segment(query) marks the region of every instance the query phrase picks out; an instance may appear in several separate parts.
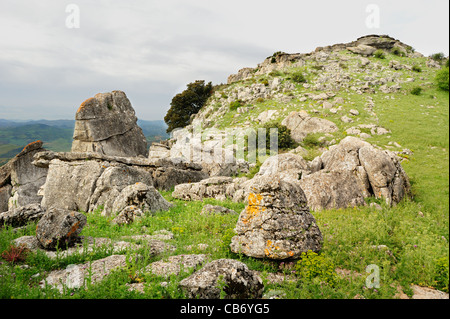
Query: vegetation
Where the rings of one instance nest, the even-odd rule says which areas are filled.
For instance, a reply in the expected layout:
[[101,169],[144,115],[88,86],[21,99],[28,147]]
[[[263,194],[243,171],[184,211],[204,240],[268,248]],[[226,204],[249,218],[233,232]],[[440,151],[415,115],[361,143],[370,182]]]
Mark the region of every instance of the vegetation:
[[449,91],[449,67],[446,67],[437,73],[435,80],[436,83],[439,88],[440,89],[444,91]]
[[374,52],[374,57],[378,59],[384,59],[386,58],[385,54],[383,50],[380,49]]
[[176,95],[172,100],[170,108],[164,119],[167,125],[168,125],[167,132],[170,132],[177,128],[182,128],[188,125],[192,115],[197,114],[212,94],[213,92],[213,87],[211,81],[207,84],[203,81],[196,81],[187,85],[187,89],[181,93]]

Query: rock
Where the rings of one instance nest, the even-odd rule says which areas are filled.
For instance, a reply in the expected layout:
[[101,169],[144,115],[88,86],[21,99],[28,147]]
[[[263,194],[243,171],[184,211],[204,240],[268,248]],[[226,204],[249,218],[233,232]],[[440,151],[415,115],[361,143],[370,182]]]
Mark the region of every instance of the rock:
[[41,288],[45,288],[47,285],[57,289],[62,293],[64,289],[74,289],[85,288],[88,279],[92,285],[100,282],[113,271],[122,268],[126,268],[127,265],[126,260],[126,256],[122,255],[113,255],[103,259],[79,265],[69,265],[66,269],[62,270],[53,271],[44,281],[40,283]]
[[215,206],[207,204],[207,205],[204,206],[200,214],[201,215],[209,215],[216,214],[229,215],[227,214],[237,215],[237,213],[233,210],[220,206]]
[[56,159],[50,162],[47,179],[43,188],[43,197],[41,205],[45,210],[53,207],[69,210],[89,212],[90,208],[91,195],[94,193],[97,181],[109,164],[105,162],[89,161],[82,161],[66,162]]
[[254,177],[253,189],[248,198],[248,206],[241,214],[235,229],[237,235],[233,238],[230,246],[233,253],[242,253],[248,256],[258,258],[267,258],[281,260],[300,257],[301,253],[311,250],[316,252],[320,251],[322,244],[322,235],[315,221],[314,217],[310,214],[305,194],[298,183],[293,183],[270,176]]
[[0,213],[6,212],[9,210],[8,205],[10,196],[11,198],[12,186],[10,185],[6,185],[2,187],[0,187]]
[[307,162],[303,158],[302,156],[289,153],[285,153],[270,157],[263,163],[259,172],[255,175],[258,176],[275,175],[280,174],[287,178],[291,178],[295,180],[299,180],[304,173],[306,175],[310,173],[310,169]]
[[429,300],[436,299],[449,299],[449,294],[447,293],[436,290],[430,288],[417,286],[418,285],[413,285],[412,287],[414,294],[412,298],[413,299],[418,299],[416,300],[425,299]]
[[6,211],[31,204],[39,204],[43,198],[38,195],[38,191],[45,182],[47,174],[47,169],[34,166],[32,163],[33,155],[44,150],[42,141],[37,141],[27,145],[24,149],[6,164],[0,167],[0,212]]
[[152,186],[149,186],[142,183],[137,183],[124,188],[114,201],[112,208],[112,212],[123,212],[123,210],[130,206],[135,206],[144,212],[151,212],[166,211],[172,207],[173,205],[164,199],[160,193]]
[[170,157],[170,148],[166,145],[158,143],[152,143],[149,150],[149,158],[152,159],[158,159]]
[[332,133],[338,131],[338,127],[333,122],[323,119],[319,118],[311,117],[305,111],[297,112],[293,111],[288,117],[283,120],[282,125],[284,125],[291,130],[291,135],[293,139],[297,142],[302,142],[305,137],[310,134],[319,133]]
[[358,54],[365,56],[370,56],[374,54],[377,49],[371,46],[363,44],[361,44],[355,47],[348,47],[347,49],[352,52]]
[[94,152],[106,155],[130,157],[136,157],[140,155],[147,157],[147,142],[142,130],[137,124],[137,118],[133,108],[125,93],[121,91],[114,91],[110,93],[98,94],[82,103],[76,114],[76,120],[72,148],[72,152]]
[[173,256],[169,257],[167,261],[163,260],[151,263],[150,265],[146,267],[146,272],[150,272],[155,275],[167,278],[173,275],[178,276],[183,272],[188,272],[201,266],[207,260],[207,256],[202,254],[203,255],[181,255]]
[[323,108],[326,109],[331,109],[333,108],[333,104],[327,101],[326,100],[323,104]]
[[66,248],[74,244],[77,240],[80,233],[87,222],[86,216],[77,212],[64,210],[55,208],[50,208],[42,217],[39,222],[36,229],[36,236],[43,248],[49,250],[55,250],[57,247],[64,250]]
[[349,113],[354,116],[358,116],[360,114],[359,111],[352,109]]
[[94,191],[91,196],[89,204],[89,211],[91,212],[97,209],[98,207],[103,206],[103,212],[107,215],[120,212],[121,211],[114,211],[113,206],[114,202],[124,189],[129,186],[138,183],[142,183],[148,185],[153,185],[153,181],[152,174],[143,168],[139,167],[132,167],[122,164],[113,164],[115,165],[105,168],[104,170],[96,182]]
[[243,180],[239,179],[234,179],[230,177],[221,177],[219,176],[206,179],[198,183],[192,183],[177,185],[172,195],[175,198],[183,200],[189,200],[200,201],[206,198],[214,198],[220,200],[226,200],[229,196],[231,199],[238,188],[237,186]]
[[353,121],[353,119],[352,119],[347,116],[343,116],[342,118],[341,116],[341,121],[345,123],[352,123]]
[[112,220],[113,225],[114,224],[121,225],[128,225],[133,223],[138,219],[143,218],[144,214],[141,209],[140,209],[135,206],[127,206],[122,210],[116,218]]
[[260,123],[264,124],[264,123],[268,122],[273,119],[273,117],[279,112],[276,110],[266,110],[259,115],[257,119]]
[[15,208],[10,211],[5,212],[0,214],[0,228],[5,225],[16,227],[20,227],[25,226],[29,223],[39,221],[42,216],[44,215],[44,211],[39,204],[29,204],[29,205],[17,208]]
[[220,259],[209,263],[189,277],[180,282],[180,286],[187,294],[188,298],[193,299],[219,299],[223,289],[225,299],[258,299],[262,297],[264,286],[261,279],[243,263],[236,260]]
[[355,175],[347,171],[337,171],[327,172],[323,170],[303,177],[299,182],[300,185],[306,196],[308,204],[313,211],[320,211],[326,209],[335,209],[360,206],[365,206],[364,193],[364,189]]

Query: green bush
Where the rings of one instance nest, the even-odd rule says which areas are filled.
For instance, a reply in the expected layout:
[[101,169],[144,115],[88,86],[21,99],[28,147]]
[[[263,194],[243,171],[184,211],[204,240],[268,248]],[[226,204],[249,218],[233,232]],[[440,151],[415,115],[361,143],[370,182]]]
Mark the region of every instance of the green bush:
[[418,96],[421,95],[421,94],[423,90],[421,87],[415,87],[411,90],[411,94]]
[[323,256],[320,255],[310,250],[306,253],[302,253],[301,258],[297,263],[295,267],[296,271],[296,275],[303,279],[310,280],[319,280],[319,281],[327,284],[332,287],[336,285],[338,281],[338,277],[336,272],[334,263]]
[[289,129],[285,126],[278,122],[268,122],[270,123],[266,123],[263,127],[267,130],[266,133],[266,149],[270,151],[270,129],[274,128],[278,129],[278,148],[282,150],[287,150],[295,148],[297,144],[293,139],[291,136],[291,130]]
[[418,72],[418,73],[422,72],[422,68],[421,70],[420,66],[416,65],[415,64],[412,68],[412,69],[414,72]]
[[291,80],[295,82],[296,83],[305,83],[307,82],[305,77],[302,72],[298,71],[300,72],[296,72],[291,75]]
[[230,105],[230,110],[235,111],[240,107],[242,107],[241,101],[237,100],[238,101],[231,102]]
[[436,76],[435,81],[437,85],[440,89],[448,92],[449,90],[449,68],[447,67],[438,72]]
[[374,52],[374,56],[379,59],[384,59],[386,58],[385,54],[383,50],[380,49]]
[[322,146],[322,144],[319,140],[317,136],[313,135],[307,135],[302,142],[303,147],[308,148],[314,148]]
[[405,52],[399,48],[398,47],[394,47],[391,51],[391,53],[397,56],[403,57],[404,55],[405,57]]
[[441,63],[445,58],[445,54],[441,52],[439,53],[435,53],[430,56],[431,58],[432,59],[436,61]]
[[437,289],[448,293],[449,291],[449,261],[448,257],[444,257],[437,260],[436,261],[436,269],[435,273],[436,273],[435,277],[436,287]]

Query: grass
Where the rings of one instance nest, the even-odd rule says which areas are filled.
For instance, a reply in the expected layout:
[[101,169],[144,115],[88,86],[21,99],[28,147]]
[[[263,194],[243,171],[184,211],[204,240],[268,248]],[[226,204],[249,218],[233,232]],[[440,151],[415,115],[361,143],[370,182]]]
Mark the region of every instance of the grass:
[[[121,227],[111,225],[111,217],[104,217],[97,213],[88,214],[88,223],[81,235],[117,239],[130,235],[147,234],[164,229],[174,233],[174,239],[168,242],[177,248],[171,255],[205,253],[212,259],[230,258],[242,261],[251,269],[260,271],[265,285],[265,294],[280,294],[289,299],[390,299],[396,296],[399,286],[406,295],[412,296],[411,284],[436,288],[448,292],[449,218],[449,95],[432,83],[437,71],[426,67],[425,58],[411,59],[385,53],[385,59],[369,58],[373,62],[388,68],[389,60],[396,59],[402,64],[417,65],[423,71],[419,74],[413,70],[394,71],[403,79],[414,77],[415,81],[402,84],[402,89],[397,93],[358,94],[350,90],[337,92],[337,96],[345,99],[341,112],[335,115],[319,108],[317,103],[310,100],[300,103],[296,97],[288,106],[272,100],[258,101],[249,113],[235,118],[236,111],[231,111],[219,120],[218,127],[239,126],[268,109],[277,109],[281,120],[294,110],[318,108],[317,116],[321,116],[336,123],[341,131],[332,135],[338,141],[345,137],[344,130],[352,126],[371,123],[378,119],[377,125],[390,130],[391,134],[371,137],[370,143],[383,147],[395,141],[403,147],[413,151],[413,155],[406,156],[402,164],[411,180],[413,196],[394,207],[386,207],[382,201],[369,199],[381,205],[381,211],[369,206],[357,208],[313,212],[324,238],[323,247],[317,262],[320,270],[322,261],[334,265],[337,276],[333,283],[315,276],[309,278],[295,277],[302,270],[296,261],[280,262],[256,259],[231,253],[229,245],[238,216],[200,216],[200,211],[205,204],[218,204],[240,212],[246,205],[229,201],[205,200],[201,202],[186,202],[173,199],[170,192],[161,192],[165,198],[175,204],[169,211],[156,213],[130,225]],[[28,268],[19,263],[11,265],[3,260],[0,266],[0,298],[18,298],[137,299],[185,298],[177,284],[190,273],[184,273],[169,280],[146,273],[140,275],[145,288],[144,293],[130,292],[127,285],[134,282],[129,269],[115,272],[100,283],[81,290],[68,290],[61,294],[54,290],[38,288],[38,284],[51,270],[63,269],[68,265],[108,257],[108,249],[100,248],[91,253],[52,260],[41,254],[30,254],[25,262]],[[9,248],[11,240],[26,235],[35,235],[35,225],[31,224],[17,232],[8,227],[0,231],[0,253]],[[366,288],[366,267],[376,264],[380,270],[380,288]],[[303,145],[311,152],[311,159],[318,155],[318,141],[320,134],[311,136]],[[268,274],[282,272],[296,279],[278,284],[268,282]],[[339,118],[351,109],[356,109],[362,114],[349,124],[342,123]],[[137,252],[145,257],[139,265],[130,265],[135,269],[168,256],[146,257],[145,249]],[[316,79],[313,65],[306,65],[301,69],[309,83]],[[375,105],[376,118],[364,111],[368,96],[372,97]],[[345,62],[347,72],[352,72],[359,62],[351,59]],[[310,91],[297,84],[294,92],[296,96]],[[228,91],[239,85],[246,85],[259,79],[252,79],[229,86]],[[367,74],[355,74],[353,82],[362,81]],[[420,95],[409,94],[414,87],[423,88]],[[300,69],[276,74],[287,77]],[[159,284],[164,281],[170,283],[165,288]],[[256,174],[261,162],[250,174]],[[348,53],[341,53],[347,57],[355,57]]]

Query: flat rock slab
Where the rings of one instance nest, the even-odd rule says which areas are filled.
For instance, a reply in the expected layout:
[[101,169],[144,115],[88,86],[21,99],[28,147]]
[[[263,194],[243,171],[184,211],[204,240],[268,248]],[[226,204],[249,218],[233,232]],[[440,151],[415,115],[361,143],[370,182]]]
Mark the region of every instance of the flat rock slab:
[[158,261],[151,264],[146,268],[146,272],[150,272],[158,276],[161,276],[166,278],[172,275],[178,276],[182,271],[187,272],[200,266],[206,262],[207,256],[203,254],[199,255],[184,255],[172,256],[165,260]]

